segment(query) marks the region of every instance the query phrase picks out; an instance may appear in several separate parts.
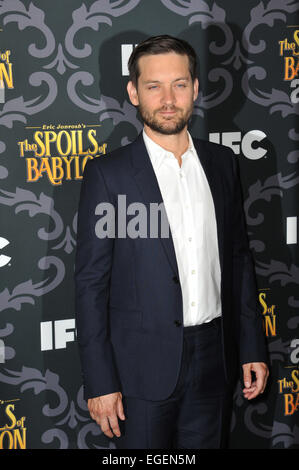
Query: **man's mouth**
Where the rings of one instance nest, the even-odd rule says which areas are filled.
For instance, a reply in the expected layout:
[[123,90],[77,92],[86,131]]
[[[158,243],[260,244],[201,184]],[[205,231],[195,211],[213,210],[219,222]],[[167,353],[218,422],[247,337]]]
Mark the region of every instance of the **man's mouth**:
[[159,111],[159,115],[160,113],[161,115],[166,117],[170,117],[174,116],[177,112],[178,111],[174,109],[168,110],[163,110],[163,109]]

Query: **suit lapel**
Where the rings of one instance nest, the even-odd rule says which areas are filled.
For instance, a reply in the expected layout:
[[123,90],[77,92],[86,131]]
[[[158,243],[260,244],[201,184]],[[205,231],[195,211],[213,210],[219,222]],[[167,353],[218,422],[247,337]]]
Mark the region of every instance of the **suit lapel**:
[[[133,175],[143,199],[146,204],[155,203],[163,203],[163,200],[156,176],[146,149],[142,135],[141,133],[131,147],[131,161],[133,169]],[[169,228],[169,238],[163,238],[159,237],[159,239],[162,244],[169,262],[178,278],[178,268],[176,258],[171,232]]]
[[209,149],[206,142],[202,140],[197,139],[193,139],[194,145],[197,151],[198,156],[208,181],[210,188],[214,204],[216,217],[217,231],[219,253],[221,273],[223,269],[223,229],[224,221],[223,192],[223,183],[220,172],[215,163],[215,157]]

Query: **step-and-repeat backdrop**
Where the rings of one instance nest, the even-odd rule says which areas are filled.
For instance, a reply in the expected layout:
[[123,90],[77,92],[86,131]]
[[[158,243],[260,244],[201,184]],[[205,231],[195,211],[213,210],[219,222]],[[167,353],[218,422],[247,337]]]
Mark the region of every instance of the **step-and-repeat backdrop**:
[[148,36],[167,33],[186,39],[196,50],[200,63],[199,74],[201,89],[190,128],[193,135],[231,147],[239,161],[250,244],[255,259],[259,301],[271,363],[271,374],[267,390],[262,397],[251,402],[244,401],[240,382],[235,389],[230,448],[299,448],[299,331],[298,191],[299,187],[298,145],[299,75],[299,2],[292,0],[253,0],[249,2],[188,0],[0,0],[0,313],[0,449],[114,448],[90,417],[83,397],[80,366],[76,338],[73,273],[76,244],[77,207],[83,170],[88,159],[101,158],[114,149],[133,141],[143,126],[125,91],[128,78],[127,61],[133,47]]

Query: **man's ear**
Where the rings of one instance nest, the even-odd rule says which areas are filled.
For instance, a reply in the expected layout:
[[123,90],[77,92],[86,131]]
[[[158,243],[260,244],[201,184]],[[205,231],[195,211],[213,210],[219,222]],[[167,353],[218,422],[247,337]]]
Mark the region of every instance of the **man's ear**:
[[127,85],[127,91],[131,102],[134,106],[138,106],[139,104],[138,93],[136,88],[132,81],[129,81]]
[[195,101],[196,100],[198,96],[199,86],[199,82],[197,78],[195,78],[193,85],[194,94],[193,95],[193,101]]

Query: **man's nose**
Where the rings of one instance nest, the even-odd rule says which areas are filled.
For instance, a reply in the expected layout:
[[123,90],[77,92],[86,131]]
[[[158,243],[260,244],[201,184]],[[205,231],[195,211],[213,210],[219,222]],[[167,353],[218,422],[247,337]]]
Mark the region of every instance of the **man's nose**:
[[165,87],[163,90],[162,100],[163,104],[168,104],[166,105],[174,104],[175,100],[175,96],[174,91],[172,87]]

